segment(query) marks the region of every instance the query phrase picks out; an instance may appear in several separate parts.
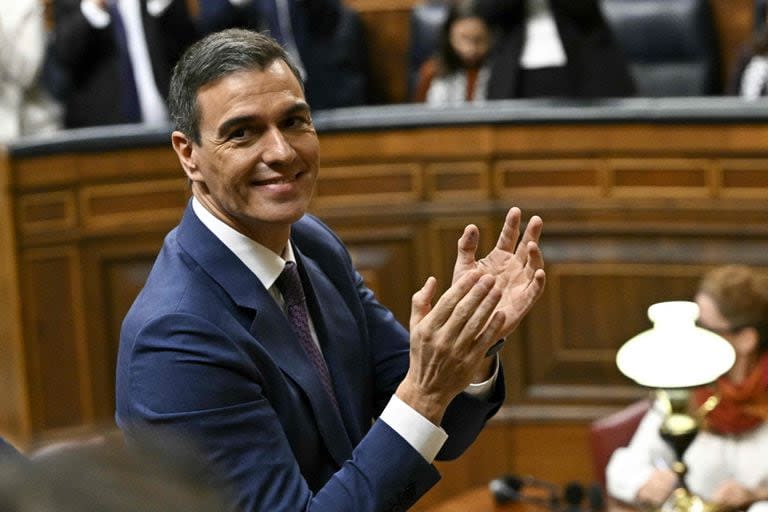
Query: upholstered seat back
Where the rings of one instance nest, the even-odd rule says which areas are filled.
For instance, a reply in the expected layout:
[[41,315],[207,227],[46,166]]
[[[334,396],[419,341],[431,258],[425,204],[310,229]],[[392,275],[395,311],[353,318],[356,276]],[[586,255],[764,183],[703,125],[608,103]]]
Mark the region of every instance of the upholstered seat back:
[[768,0],[754,0],[754,13],[753,17],[754,25],[754,31],[757,35],[765,28],[766,16],[768,13]]
[[603,0],[602,5],[605,16],[630,63],[632,73],[640,96],[660,97],[665,96],[695,96],[719,94],[721,90],[719,75],[719,57],[716,31],[710,5],[708,0]]
[[594,478],[605,488],[606,483],[605,470],[612,454],[617,448],[628,445],[633,435],[651,404],[648,399],[635,402],[617,412],[591,422],[589,433],[590,448],[593,466]]

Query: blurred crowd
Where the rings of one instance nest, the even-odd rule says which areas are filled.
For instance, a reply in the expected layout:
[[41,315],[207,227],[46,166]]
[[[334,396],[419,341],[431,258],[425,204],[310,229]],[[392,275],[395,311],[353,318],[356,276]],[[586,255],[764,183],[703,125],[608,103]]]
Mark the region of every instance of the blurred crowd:
[[[388,102],[387,98],[376,97],[371,70],[374,63],[360,14],[341,0],[17,0],[6,5],[0,23],[0,142],[59,129],[130,123],[163,125],[169,122],[166,104],[169,77],[177,59],[187,46],[207,34],[230,26],[268,32],[284,46],[303,76],[307,99],[314,110]],[[439,24],[426,47],[427,54],[407,74],[409,100],[438,106],[498,99],[544,97],[600,98],[645,95],[632,60],[605,11],[623,3],[618,0],[426,0],[414,3],[414,10],[426,5],[439,14]],[[726,83],[711,93],[755,99],[765,95],[768,82],[768,35],[756,29],[754,39],[745,42]]]

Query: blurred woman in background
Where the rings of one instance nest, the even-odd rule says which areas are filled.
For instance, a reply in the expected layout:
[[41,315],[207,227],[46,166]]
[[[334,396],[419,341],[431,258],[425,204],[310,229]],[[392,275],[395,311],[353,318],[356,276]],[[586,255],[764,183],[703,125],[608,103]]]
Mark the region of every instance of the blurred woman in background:
[[[712,395],[719,397],[719,403],[704,418],[703,427],[683,456],[687,467],[686,484],[692,492],[711,502],[731,509],[768,508],[768,378],[768,277],[742,265],[729,265],[714,269],[703,277],[695,298],[700,310],[698,325],[727,339],[735,349],[736,358],[733,367],[713,384],[697,389],[692,394],[692,407],[698,408]],[[658,402],[646,414],[629,445],[615,451],[606,469],[607,489],[609,494],[625,502],[660,506],[679,484],[676,473],[670,468],[675,460],[673,451],[660,436],[659,431],[664,415]]]
[[477,102],[485,100],[489,73],[487,58],[491,43],[490,30],[485,20],[477,11],[477,0],[458,0],[450,6],[446,20],[441,30],[438,52],[421,65],[413,99],[417,102],[426,102],[433,105],[454,104],[465,102]]

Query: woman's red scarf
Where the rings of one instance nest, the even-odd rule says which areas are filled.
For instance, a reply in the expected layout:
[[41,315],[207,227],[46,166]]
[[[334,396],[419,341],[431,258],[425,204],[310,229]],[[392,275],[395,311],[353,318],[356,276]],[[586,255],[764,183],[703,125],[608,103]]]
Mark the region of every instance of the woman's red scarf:
[[720,400],[717,406],[704,416],[704,429],[721,434],[739,434],[747,432],[768,420],[768,352],[759,359],[757,364],[744,381],[740,383],[735,383],[726,376],[720,377],[714,385],[696,389],[693,395],[693,402],[698,407],[712,395],[717,394]]

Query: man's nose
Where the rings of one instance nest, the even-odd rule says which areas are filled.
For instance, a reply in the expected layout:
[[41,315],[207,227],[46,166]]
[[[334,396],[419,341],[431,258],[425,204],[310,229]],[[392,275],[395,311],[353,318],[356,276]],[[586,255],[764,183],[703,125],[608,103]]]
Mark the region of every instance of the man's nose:
[[290,163],[295,159],[296,155],[295,151],[280,129],[275,127],[270,129],[263,135],[262,142],[263,146],[262,159],[266,164],[279,163]]

